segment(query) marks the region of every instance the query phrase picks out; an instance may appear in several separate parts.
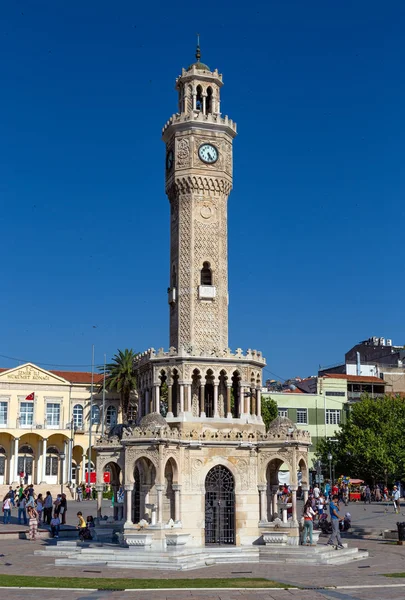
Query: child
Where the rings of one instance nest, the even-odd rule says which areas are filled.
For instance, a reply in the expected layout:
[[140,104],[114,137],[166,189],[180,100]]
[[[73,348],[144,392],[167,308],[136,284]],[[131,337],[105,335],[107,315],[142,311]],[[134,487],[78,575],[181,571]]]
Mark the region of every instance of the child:
[[94,519],[93,516],[89,515],[87,518],[87,526],[88,528],[92,528],[95,527]]
[[80,510],[77,514],[78,520],[78,524],[76,528],[79,529],[79,535],[81,529],[85,529],[86,527],[86,523],[84,519],[81,511]]
[[54,538],[58,538],[59,536],[60,524],[60,520],[58,514],[55,512],[53,517],[50,522],[51,528],[52,537]]

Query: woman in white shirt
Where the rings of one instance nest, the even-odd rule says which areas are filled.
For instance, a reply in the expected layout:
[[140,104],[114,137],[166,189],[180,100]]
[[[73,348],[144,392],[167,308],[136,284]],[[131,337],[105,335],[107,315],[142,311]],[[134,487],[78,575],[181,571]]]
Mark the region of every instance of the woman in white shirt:
[[303,532],[302,541],[302,545],[308,545],[307,540],[309,535],[309,545],[313,546],[313,539],[312,535],[313,531],[313,518],[316,513],[312,507],[312,502],[309,498],[304,506],[303,514],[304,518]]
[[6,496],[3,502],[3,521],[4,525],[9,524],[11,519],[11,500],[8,494]]

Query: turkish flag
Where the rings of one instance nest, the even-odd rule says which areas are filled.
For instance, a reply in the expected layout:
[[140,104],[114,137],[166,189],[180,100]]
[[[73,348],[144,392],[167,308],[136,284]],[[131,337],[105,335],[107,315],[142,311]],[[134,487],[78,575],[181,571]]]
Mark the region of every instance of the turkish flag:
[[25,400],[34,401],[35,392],[34,394],[34,392],[26,396]]

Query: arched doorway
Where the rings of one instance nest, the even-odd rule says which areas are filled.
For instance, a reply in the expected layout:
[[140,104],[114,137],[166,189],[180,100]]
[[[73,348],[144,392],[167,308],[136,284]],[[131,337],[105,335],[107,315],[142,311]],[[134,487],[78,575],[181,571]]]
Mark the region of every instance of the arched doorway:
[[208,472],[205,482],[205,541],[206,545],[216,544],[217,545],[235,545],[235,490],[234,479],[230,471],[225,467],[221,465],[217,465]]
[[25,485],[33,483],[34,459],[34,452],[32,446],[28,444],[24,444],[19,447],[18,466],[18,472],[20,479]]

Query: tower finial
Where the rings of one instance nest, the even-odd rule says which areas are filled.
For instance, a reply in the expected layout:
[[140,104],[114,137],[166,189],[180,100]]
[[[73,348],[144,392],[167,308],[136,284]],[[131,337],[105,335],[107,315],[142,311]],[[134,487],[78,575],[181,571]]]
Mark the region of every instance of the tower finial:
[[197,44],[195,57],[196,57],[197,62],[200,62],[201,55],[200,48],[200,35],[201,34],[197,33]]

